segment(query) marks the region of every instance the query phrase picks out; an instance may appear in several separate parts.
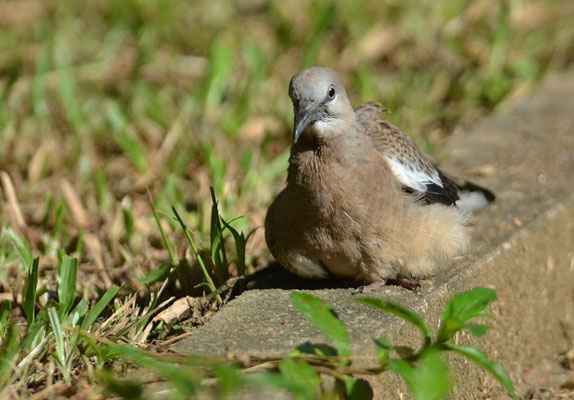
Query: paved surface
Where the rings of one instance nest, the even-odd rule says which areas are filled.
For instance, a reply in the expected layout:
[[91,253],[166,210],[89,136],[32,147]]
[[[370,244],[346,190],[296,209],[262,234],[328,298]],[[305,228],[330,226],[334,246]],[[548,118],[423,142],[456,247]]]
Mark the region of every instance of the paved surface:
[[[436,332],[439,316],[446,300],[454,294],[480,285],[496,289],[499,297],[490,310],[493,318],[487,322],[494,327],[485,337],[478,339],[460,333],[456,342],[478,346],[506,368],[520,387],[539,363],[573,347],[574,313],[574,73],[548,78],[537,93],[509,109],[498,113],[463,135],[452,137],[441,161],[442,167],[493,189],[498,198],[495,204],[472,217],[473,245],[471,251],[433,278],[422,282],[422,292],[413,293],[398,287],[386,287],[370,295],[397,302],[418,312]],[[222,354],[228,351],[253,355],[270,355],[285,354],[303,342],[325,343],[326,339],[299,315],[290,304],[289,295],[293,290],[305,290],[329,302],[350,329],[354,356],[374,356],[373,337],[385,337],[395,344],[415,345],[421,341],[417,331],[398,319],[349,301],[353,290],[348,288],[308,289],[318,284],[296,279],[278,270],[273,271],[252,283],[257,289],[248,290],[228,304],[192,336],[174,346],[177,351],[199,354]],[[451,368],[457,379],[455,399],[504,397],[498,384],[486,374],[456,357],[452,357]],[[401,380],[389,373],[368,379],[377,398],[396,398],[407,392]]]

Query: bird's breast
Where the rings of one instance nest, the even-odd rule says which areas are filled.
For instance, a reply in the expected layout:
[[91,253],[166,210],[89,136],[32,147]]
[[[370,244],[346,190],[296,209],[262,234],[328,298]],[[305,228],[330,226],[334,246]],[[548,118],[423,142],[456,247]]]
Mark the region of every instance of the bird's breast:
[[360,195],[356,189],[355,181],[358,177],[353,165],[349,165],[344,156],[336,154],[328,154],[323,150],[319,150],[292,157],[290,164],[287,189],[295,200],[303,220],[310,219],[316,222],[321,221],[337,230],[339,226],[333,226],[333,221],[349,224],[355,217],[353,196]]

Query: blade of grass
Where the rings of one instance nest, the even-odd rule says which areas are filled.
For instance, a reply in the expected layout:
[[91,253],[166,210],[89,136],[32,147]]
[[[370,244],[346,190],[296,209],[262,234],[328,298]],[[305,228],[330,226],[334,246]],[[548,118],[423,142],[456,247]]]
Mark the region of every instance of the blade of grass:
[[14,367],[13,361],[17,356],[20,351],[20,330],[18,325],[14,324],[10,324],[7,329],[7,331],[0,347],[0,387],[4,387],[4,384],[8,378]]
[[53,334],[56,342],[56,347],[54,355],[58,364],[60,365],[61,371],[68,386],[70,382],[69,370],[65,367],[67,366],[66,359],[66,351],[64,343],[64,339],[62,327],[60,319],[56,310],[54,307],[49,307],[47,311],[52,329]]
[[76,240],[76,244],[75,248],[74,253],[75,254],[79,256],[82,253],[84,236],[85,235],[85,231],[83,229],[79,231]]
[[257,228],[254,229],[245,237],[243,233],[238,231],[229,224],[238,218],[234,219],[228,223],[222,217],[221,220],[225,227],[227,229],[231,232],[234,239],[235,244],[236,248],[237,266],[237,275],[240,276],[244,275],[246,267],[246,245],[249,238],[256,232]]
[[178,262],[172,247],[169,241],[161,223],[159,216],[154,204],[153,198],[149,189],[150,188],[146,188],[152,212],[161,235],[165,246],[170,256],[172,267],[177,265]]
[[316,63],[315,61],[317,58],[319,48],[322,42],[322,40],[329,27],[335,18],[336,14],[336,2],[326,2],[326,3],[320,13],[319,11],[314,31],[311,36],[311,38],[306,47],[305,54],[302,65],[302,68],[306,68]]
[[25,286],[23,302],[23,308],[27,318],[28,325],[34,324],[35,316],[35,307],[37,286],[38,282],[39,270],[39,257],[35,258],[29,271]]
[[110,124],[117,134],[113,135],[113,137],[118,145],[140,172],[144,172],[148,170],[148,162],[145,150],[143,146],[131,130],[126,116],[116,102],[109,102],[106,104],[107,118]]
[[78,259],[64,255],[59,269],[60,281],[58,288],[58,300],[63,306],[61,315],[64,320],[66,318],[74,303],[76,295],[76,280],[78,264]]
[[233,55],[232,48],[219,37],[211,42],[211,46],[209,50],[210,66],[208,75],[205,81],[204,96],[204,101],[207,106],[216,107],[220,104],[224,91],[228,75],[233,63]]
[[59,200],[56,207],[56,211],[54,223],[52,233],[52,237],[59,239],[61,230],[63,225],[63,222],[64,204],[62,200]]
[[173,364],[161,360],[149,354],[139,350],[132,346],[124,345],[114,345],[112,349],[114,353],[128,357],[137,363],[141,365],[154,370],[174,384],[179,393],[187,398],[194,396],[197,392],[199,383],[194,378],[189,368],[183,368]]
[[66,324],[73,326],[77,326],[78,323],[81,317],[82,318],[86,314],[88,310],[89,304],[88,302],[82,299],[77,304],[69,314],[66,320]]
[[93,324],[103,311],[108,304],[115,297],[119,290],[119,287],[112,285],[106,292],[95,305],[88,313],[82,322],[81,329],[85,331],[89,331]]
[[12,305],[11,301],[7,300],[5,300],[0,307],[0,336],[3,337],[4,328],[7,326],[7,321],[12,311]]
[[[202,271],[207,282],[205,282],[209,285],[210,293],[216,290],[213,280],[208,272],[206,267],[195,243],[191,237],[189,228],[185,224],[181,218],[175,207],[172,207],[172,211],[181,226],[188,241],[196,257]],[[219,294],[216,298],[218,303],[221,304],[222,300]]]
[[212,250],[214,257],[214,263],[216,267],[216,274],[221,284],[229,278],[229,274],[227,270],[228,264],[222,227],[221,224],[221,218],[219,213],[218,202],[215,195],[214,187],[210,186],[210,192],[212,201],[211,218],[211,224],[210,235]]
[[2,236],[8,238],[15,248],[20,258],[25,266],[30,266],[33,261],[33,256],[31,250],[27,244],[19,238],[13,230],[9,228],[2,228]]

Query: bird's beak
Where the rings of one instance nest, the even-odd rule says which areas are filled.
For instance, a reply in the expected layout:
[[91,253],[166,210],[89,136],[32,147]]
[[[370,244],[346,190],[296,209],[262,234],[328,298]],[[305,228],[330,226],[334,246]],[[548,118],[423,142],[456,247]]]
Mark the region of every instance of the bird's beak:
[[317,119],[317,112],[316,108],[311,105],[305,105],[301,104],[295,111],[294,121],[293,136],[293,142],[296,143],[302,133],[309,124]]

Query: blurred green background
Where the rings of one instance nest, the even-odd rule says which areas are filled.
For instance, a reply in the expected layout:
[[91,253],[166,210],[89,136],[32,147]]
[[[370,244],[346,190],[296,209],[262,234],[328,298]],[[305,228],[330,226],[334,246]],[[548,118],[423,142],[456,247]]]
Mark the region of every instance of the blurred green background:
[[[213,0],[207,1],[131,0],[25,0],[0,2],[0,167],[11,179],[23,219],[20,223],[6,195],[2,208],[2,225],[10,225],[35,253],[44,255],[43,263],[50,266],[59,248],[75,254],[86,268],[94,264],[108,268],[110,280],[93,282],[99,286],[143,275],[167,257],[151,213],[145,190],[148,186],[160,211],[167,212],[174,205],[200,239],[208,236],[211,201],[209,187],[214,186],[223,217],[245,216],[234,225],[245,231],[262,225],[267,206],[284,182],[293,112],[286,90],[291,75],[310,65],[326,65],[341,72],[353,103],[378,100],[392,112],[386,117],[412,135],[425,151],[432,153],[453,130],[473,123],[497,107],[519,100],[550,70],[564,69],[574,61],[574,4],[571,0],[454,1],[446,0],[348,1]],[[270,259],[263,242],[263,229],[259,229],[248,243],[248,266],[264,265]],[[9,269],[18,265],[17,255],[6,245],[0,257],[5,263],[4,276],[18,277]],[[186,250],[174,220],[166,217],[166,227],[180,253]],[[83,250],[74,246],[85,233],[95,243]]]

